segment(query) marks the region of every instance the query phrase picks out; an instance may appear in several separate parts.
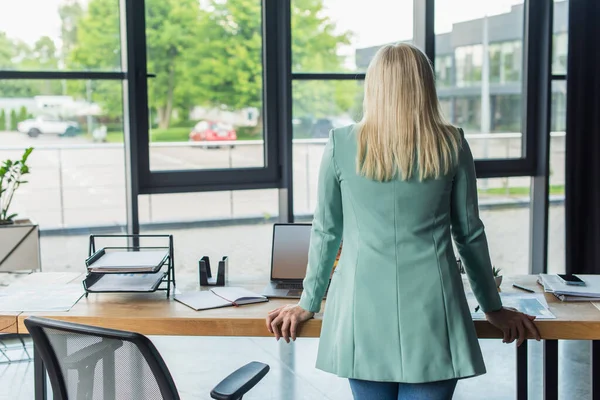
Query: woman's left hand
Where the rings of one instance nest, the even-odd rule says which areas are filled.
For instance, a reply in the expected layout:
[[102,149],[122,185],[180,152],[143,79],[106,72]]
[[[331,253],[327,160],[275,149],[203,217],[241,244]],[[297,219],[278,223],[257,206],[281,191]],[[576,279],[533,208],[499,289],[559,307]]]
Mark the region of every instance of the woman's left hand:
[[290,338],[295,342],[298,325],[310,319],[314,316],[314,313],[305,310],[298,305],[287,305],[277,308],[269,313],[266,319],[267,328],[276,338],[278,341],[282,336],[287,343],[290,343]]

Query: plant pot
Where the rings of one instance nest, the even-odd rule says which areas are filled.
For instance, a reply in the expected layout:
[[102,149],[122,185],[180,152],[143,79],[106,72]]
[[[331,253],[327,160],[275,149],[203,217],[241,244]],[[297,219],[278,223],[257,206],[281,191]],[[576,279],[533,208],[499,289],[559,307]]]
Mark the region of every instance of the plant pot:
[[39,226],[30,220],[25,219],[11,221],[8,223],[0,223],[0,272],[33,271],[41,269],[39,238]]
[[503,276],[496,276],[494,277],[497,288],[499,288],[502,282]]

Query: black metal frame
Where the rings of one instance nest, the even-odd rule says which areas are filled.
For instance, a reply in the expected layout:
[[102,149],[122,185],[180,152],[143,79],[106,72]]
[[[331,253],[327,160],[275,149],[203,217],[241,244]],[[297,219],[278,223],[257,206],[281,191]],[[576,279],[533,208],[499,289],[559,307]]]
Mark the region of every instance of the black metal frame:
[[137,39],[132,49],[135,66],[134,77],[137,93],[143,93],[143,108],[138,103],[139,112],[138,119],[144,123],[132,131],[136,138],[136,154],[132,154],[132,160],[137,157],[137,178],[138,194],[174,193],[233,190],[277,188],[280,186],[281,174],[278,137],[276,133],[278,125],[277,100],[275,95],[278,84],[277,63],[279,48],[273,39],[278,37],[270,31],[279,29],[274,20],[277,10],[277,2],[270,0],[263,0],[263,79],[263,112],[265,124],[264,139],[264,168],[248,168],[164,171],[151,170],[150,162],[149,131],[148,126],[146,52],[145,39],[145,0],[129,0],[130,3],[136,3],[136,16],[132,20],[131,32],[129,25],[127,31]]
[[[167,253],[158,268],[151,274],[162,275],[161,279],[157,281],[154,287],[148,290],[144,290],[132,291],[134,290],[120,291],[93,290],[93,285],[105,275],[110,274],[117,274],[116,272],[108,273],[87,272],[86,276],[83,282],[86,297],[91,293],[150,293],[158,291],[165,291],[168,299],[171,293],[171,288],[176,289],[175,273],[173,235],[134,235],[124,234],[122,235],[90,235],[88,258],[85,263],[87,267],[103,255],[105,249],[114,250],[138,251],[146,249],[158,249],[167,250]],[[96,238],[121,238],[126,239],[130,242],[135,241],[137,245],[121,246],[114,246],[106,247],[96,250]],[[168,239],[168,246],[154,247],[156,246],[140,246],[138,240],[142,238],[159,238]],[[129,274],[145,274],[148,272],[129,272]],[[167,264],[167,271],[163,271],[164,264]],[[166,287],[162,286],[166,283]]]
[[[36,317],[28,317],[24,322],[34,342],[34,352],[35,400],[46,400],[47,396],[46,377],[47,372],[53,391],[53,399],[58,400],[68,400],[67,391],[63,373],[56,355],[44,329],[50,329],[65,332],[123,341],[131,343],[140,351],[158,384],[163,400],[178,400],[180,397],[169,370],[161,355],[151,341],[145,336],[138,333],[108,329]],[[217,384],[211,392],[211,397],[215,399],[232,400],[239,400],[263,378],[269,371],[269,365],[257,362],[251,362],[238,369]],[[103,368],[112,368],[108,365],[108,360],[104,359]],[[114,390],[112,397],[104,392],[106,398],[114,398]],[[114,356],[112,361],[114,365]]]

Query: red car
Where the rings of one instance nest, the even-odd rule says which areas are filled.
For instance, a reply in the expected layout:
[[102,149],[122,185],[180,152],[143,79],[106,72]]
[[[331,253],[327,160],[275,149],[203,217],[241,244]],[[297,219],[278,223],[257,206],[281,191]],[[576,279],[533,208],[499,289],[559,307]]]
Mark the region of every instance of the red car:
[[189,136],[190,141],[212,142],[229,141],[233,141],[237,140],[237,133],[231,125],[225,123],[210,121],[199,121],[194,127],[190,133]]

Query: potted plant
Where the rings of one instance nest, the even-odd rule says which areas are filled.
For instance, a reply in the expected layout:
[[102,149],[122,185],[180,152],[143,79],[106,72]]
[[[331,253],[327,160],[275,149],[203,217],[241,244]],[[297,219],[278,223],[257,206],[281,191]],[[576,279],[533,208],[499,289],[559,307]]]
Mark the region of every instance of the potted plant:
[[493,274],[495,281],[497,287],[499,288],[502,282],[502,278],[504,278],[500,274],[501,269],[496,267],[497,266],[493,266],[492,269]]
[[19,187],[27,182],[23,177],[31,172],[27,162],[33,148],[27,148],[21,158],[17,160],[5,160],[0,165],[0,272],[40,269],[39,246],[39,227],[28,219],[16,219],[17,214],[10,211],[10,206]]

